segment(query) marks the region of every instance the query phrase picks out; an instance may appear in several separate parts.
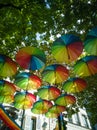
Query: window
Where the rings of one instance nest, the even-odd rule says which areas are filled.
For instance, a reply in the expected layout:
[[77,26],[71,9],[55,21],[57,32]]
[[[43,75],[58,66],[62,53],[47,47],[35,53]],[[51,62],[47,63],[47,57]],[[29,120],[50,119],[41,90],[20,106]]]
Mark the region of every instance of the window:
[[73,123],[72,122],[72,116],[68,117],[69,122]]
[[32,117],[32,130],[36,130],[36,117]]
[[82,115],[83,126],[87,127],[88,128],[89,127],[88,124],[86,115]]
[[78,113],[74,114],[74,120],[75,122],[74,123],[79,125],[80,123],[78,114],[76,114]]

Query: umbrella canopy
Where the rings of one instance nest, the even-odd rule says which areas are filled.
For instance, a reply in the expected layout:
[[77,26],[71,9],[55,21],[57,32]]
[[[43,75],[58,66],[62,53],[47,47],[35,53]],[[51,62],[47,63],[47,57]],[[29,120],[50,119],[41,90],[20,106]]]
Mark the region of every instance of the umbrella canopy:
[[49,118],[57,118],[59,115],[59,113],[54,113],[49,111],[45,113],[45,116]]
[[91,55],[97,55],[97,27],[96,27],[92,29],[91,29],[87,35],[85,41],[84,40],[84,45],[85,51]]
[[54,84],[60,83],[64,81],[68,78],[69,74],[69,73],[68,69],[64,66],[60,64],[54,64],[47,66],[43,71],[42,73],[43,81],[45,81],[49,83]]
[[47,112],[50,107],[52,107],[53,103],[52,105],[52,102],[45,100],[40,100],[36,102],[35,102],[32,109],[31,108],[32,113],[37,114],[43,114]]
[[8,77],[9,76],[10,77],[16,74],[17,70],[17,66],[15,62],[9,57],[5,55],[0,54],[0,76],[3,77]]
[[76,98],[72,95],[68,94],[63,94],[61,95],[55,100],[55,104],[63,106],[65,106],[73,104],[76,102]]
[[2,94],[2,96],[0,93],[0,103],[6,103],[10,104],[10,103],[14,102],[14,95],[6,95]]
[[80,92],[84,90],[86,88],[87,84],[85,80],[81,78],[75,77],[76,78],[71,78],[67,80],[67,81],[63,83],[63,89],[65,92],[72,93]]
[[83,49],[83,44],[79,38],[80,37],[71,34],[68,34],[64,35],[59,38],[55,41],[54,42],[51,49],[52,49],[52,53],[55,58],[58,62],[64,62],[69,63],[76,60],[80,55],[82,53]]
[[53,105],[50,109],[49,107],[49,112],[50,112],[57,114],[61,114],[60,113],[65,111],[66,109],[66,107],[64,106],[57,105]]
[[79,76],[81,77],[93,75],[97,73],[97,56],[86,56],[82,58],[83,59],[78,60],[74,66],[74,73]]
[[39,90],[38,88],[38,93],[37,94],[41,99],[52,100],[56,99],[61,93],[61,91],[57,88],[53,86],[45,86],[41,87]]
[[0,95],[3,95],[1,94],[6,95],[13,95],[16,91],[16,86],[12,83],[5,80],[0,80]]
[[22,68],[32,70],[39,70],[40,69],[45,65],[46,59],[45,55],[43,51],[35,47],[31,47],[30,46],[22,48],[17,52],[16,56],[16,60],[17,62]]
[[15,84],[22,89],[27,90],[32,90],[40,88],[42,82],[40,78],[37,76],[33,74],[26,72],[21,72],[23,73],[18,73],[15,78]]
[[27,92],[19,92],[15,94],[14,99],[14,106],[19,109],[27,109],[31,108],[33,104],[36,100],[36,96],[34,94]]

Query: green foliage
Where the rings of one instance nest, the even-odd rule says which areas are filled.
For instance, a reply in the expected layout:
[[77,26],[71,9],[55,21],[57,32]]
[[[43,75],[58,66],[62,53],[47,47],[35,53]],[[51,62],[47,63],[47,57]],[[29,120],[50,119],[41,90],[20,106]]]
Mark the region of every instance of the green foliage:
[[[49,40],[51,36],[53,36],[55,40],[58,34],[63,35],[61,34],[70,33],[78,35],[83,41],[87,33],[91,28],[96,26],[97,20],[97,11],[96,0],[47,0],[47,2],[44,1],[46,0],[22,0],[24,1],[18,0],[0,0],[0,53],[2,53],[13,57],[17,50],[22,47],[25,46],[31,46],[33,45],[39,47],[45,51],[49,51],[48,56],[52,58],[47,62],[52,63],[54,59],[53,59],[50,52],[50,47],[53,41]],[[79,94],[80,98],[78,99],[80,103],[81,106],[85,105],[88,111],[92,113],[92,123],[95,123],[97,116],[96,110],[97,106],[97,95],[96,97],[97,89],[97,75],[89,77],[86,79],[88,82],[88,87],[84,92]],[[39,33],[41,37],[37,38],[37,37],[37,33]]]

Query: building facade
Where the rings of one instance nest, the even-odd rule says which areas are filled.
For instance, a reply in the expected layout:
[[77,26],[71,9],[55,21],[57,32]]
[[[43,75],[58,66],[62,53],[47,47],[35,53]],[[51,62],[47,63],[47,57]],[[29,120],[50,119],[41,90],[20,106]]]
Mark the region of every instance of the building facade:
[[[37,115],[37,116],[31,113],[26,111],[24,118],[23,127],[24,130],[59,130],[58,125],[58,120],[55,118],[47,118],[43,115]],[[91,125],[89,121],[88,116],[86,112],[85,108],[83,109],[79,109],[79,112],[75,114],[73,114],[71,118],[64,118],[64,121],[67,122],[66,126],[67,130],[92,130]]]
[[[58,118],[48,118],[44,116],[46,115],[41,114],[37,115],[32,113],[31,110],[24,110],[26,111],[19,110],[21,111],[17,111],[18,118],[14,120],[16,121],[18,125],[22,127],[22,130],[60,130],[64,130],[62,126],[61,125],[61,129],[60,129],[59,125],[59,121]],[[79,112],[75,114],[73,114],[71,118],[67,118],[63,117],[64,122],[66,129],[67,130],[92,130],[91,125],[89,121],[88,116],[86,112],[86,110],[84,107],[83,109],[79,109]],[[2,124],[3,123],[1,120],[0,125],[0,130],[1,130]],[[96,130],[96,126],[97,127],[95,124],[95,130]],[[61,121],[60,125],[62,123]]]
[[86,110],[84,107],[83,109],[79,109],[79,112],[75,114],[73,114],[71,118],[66,119],[67,123],[67,130],[91,130],[92,129],[91,126],[88,116],[86,112]]

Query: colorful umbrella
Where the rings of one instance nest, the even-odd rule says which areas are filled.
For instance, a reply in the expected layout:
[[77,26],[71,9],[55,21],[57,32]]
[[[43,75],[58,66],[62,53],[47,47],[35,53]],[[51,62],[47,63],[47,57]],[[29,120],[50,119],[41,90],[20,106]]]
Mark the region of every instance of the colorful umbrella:
[[65,106],[73,104],[76,102],[76,98],[72,95],[68,94],[63,94],[61,95],[55,100],[55,104],[63,106]]
[[31,108],[33,104],[36,100],[36,96],[34,94],[27,92],[19,92],[15,94],[14,99],[14,106],[19,109],[27,109]]
[[74,66],[74,73],[79,76],[81,77],[93,75],[97,73],[97,56],[86,56],[82,58],[83,59],[78,60]]
[[15,62],[9,57],[5,55],[0,54],[0,76],[3,77],[8,77],[9,76],[10,77],[16,74],[17,70],[17,66]]
[[2,94],[2,96],[0,93],[0,103],[9,103],[7,104],[14,102],[14,95],[6,95]]
[[45,116],[49,118],[57,118],[59,115],[59,113],[54,113],[49,111],[45,113]]
[[25,47],[21,49],[20,49],[16,55],[16,60],[19,65],[25,69],[34,70],[39,70],[40,69],[45,65],[46,59],[45,55],[43,51],[35,47],[33,47],[27,46],[29,47]]
[[15,78],[15,84],[22,89],[27,90],[32,90],[40,88],[42,82],[40,78],[37,76],[33,74],[26,72],[21,72],[23,73],[18,73]]
[[91,30],[89,32],[86,37],[85,42],[84,40],[84,45],[85,51],[91,55],[97,55],[97,27],[96,27]]
[[76,78],[71,78],[67,80],[67,81],[63,83],[63,88],[65,92],[73,93],[80,92],[84,90],[86,88],[87,84],[85,80],[81,78],[75,77]]
[[6,95],[13,95],[16,91],[16,86],[12,83],[8,81],[4,80],[0,80],[0,95],[3,95],[1,94]]
[[54,105],[50,108],[49,109],[48,111],[53,113],[60,114],[60,113],[65,111],[67,109],[65,108],[67,107],[58,105]]
[[69,63],[76,60],[81,54],[83,50],[83,44],[79,38],[80,37],[71,34],[67,34],[65,35],[64,35],[59,38],[55,41],[54,42],[51,49],[52,49],[52,53],[55,58],[58,62],[64,62]]
[[68,69],[64,66],[60,64],[52,64],[54,65],[50,65],[45,68],[42,73],[43,81],[45,81],[49,83],[54,84],[60,83],[64,81],[68,78],[69,74],[69,73]]
[[38,88],[38,93],[37,94],[41,99],[52,100],[56,99],[61,93],[61,91],[57,88],[53,86],[45,86],[41,87],[39,90]]
[[52,107],[53,103],[52,105],[52,102],[45,100],[40,100],[36,102],[35,102],[32,109],[31,108],[32,113],[37,114],[43,114],[47,112],[50,107]]

